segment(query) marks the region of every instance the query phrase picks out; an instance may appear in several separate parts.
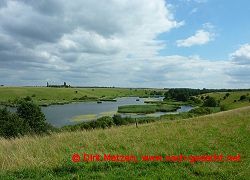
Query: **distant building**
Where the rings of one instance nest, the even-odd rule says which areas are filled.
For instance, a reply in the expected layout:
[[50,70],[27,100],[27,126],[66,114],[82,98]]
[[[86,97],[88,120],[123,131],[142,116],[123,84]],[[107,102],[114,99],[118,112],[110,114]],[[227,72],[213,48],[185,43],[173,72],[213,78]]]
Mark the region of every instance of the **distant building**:
[[51,87],[64,88],[69,88],[70,86],[71,85],[67,85],[65,81],[63,84],[64,85],[59,85],[49,84],[47,81],[47,87]]

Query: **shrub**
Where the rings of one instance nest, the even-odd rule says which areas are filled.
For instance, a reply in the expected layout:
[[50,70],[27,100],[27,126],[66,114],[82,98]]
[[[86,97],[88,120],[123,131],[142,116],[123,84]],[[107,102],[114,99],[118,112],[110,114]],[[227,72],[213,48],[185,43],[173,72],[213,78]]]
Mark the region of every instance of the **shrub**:
[[26,98],[17,101],[17,111],[18,112],[14,113],[9,112],[6,108],[4,109],[0,109],[0,136],[7,137],[5,138],[12,137],[16,137],[20,135],[31,134],[35,134],[33,133],[39,134],[47,132],[50,130],[54,130],[56,129],[46,122],[44,114],[42,112],[40,107],[32,102],[30,97],[28,95]]
[[95,122],[97,128],[103,128],[103,129],[108,127],[112,127],[110,126],[114,125],[113,120],[112,118],[108,116],[103,116],[105,117],[98,118]]
[[115,125],[119,126],[123,124],[123,122],[122,124],[123,118],[120,116],[122,115],[116,114],[113,116],[113,121]]
[[25,121],[29,126],[31,130],[31,133],[38,133],[38,134],[46,132],[49,130],[51,126],[46,122],[45,116],[42,112],[40,107],[32,102],[28,101],[22,101],[18,104],[17,111],[17,115]]
[[197,115],[203,115],[212,113],[211,109],[204,107],[198,107],[200,108],[195,108],[189,111],[188,113],[191,113]]
[[202,102],[201,101],[199,98],[192,96],[191,95],[190,100],[193,101],[193,102],[198,104]]
[[24,120],[19,117],[14,113],[9,112],[5,107],[4,109],[0,109],[0,136],[7,138],[17,137],[17,136],[26,134],[30,131],[30,127],[29,126]]
[[32,101],[32,98],[29,96],[27,96],[23,99],[26,101]]
[[87,99],[87,95],[80,97],[79,100],[86,100]]
[[220,109],[221,111],[225,111],[226,110],[225,105],[220,105]]
[[84,122],[80,124],[80,129],[91,129],[91,127],[88,122]]
[[208,107],[216,107],[217,106],[217,102],[216,102],[215,98],[211,97],[210,97],[206,98],[206,99],[203,104],[203,106]]
[[209,99],[210,97],[208,94],[205,98],[205,99]]
[[246,95],[242,95],[241,97],[240,95],[240,101],[243,100],[245,100],[247,98]]

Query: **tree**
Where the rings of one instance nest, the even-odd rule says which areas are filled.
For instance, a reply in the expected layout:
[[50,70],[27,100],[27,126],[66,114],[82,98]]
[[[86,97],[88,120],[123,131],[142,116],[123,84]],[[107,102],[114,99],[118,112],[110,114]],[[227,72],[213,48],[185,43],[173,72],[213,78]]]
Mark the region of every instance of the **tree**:
[[49,131],[47,130],[55,130],[55,128],[46,122],[45,116],[42,112],[40,107],[28,99],[26,99],[28,98],[17,101],[17,112],[13,113],[7,110],[7,108],[1,109],[0,110],[0,136],[8,138],[14,137],[18,137],[19,135],[32,134],[41,134],[47,132]]
[[217,106],[217,102],[216,102],[215,98],[209,96],[205,101],[204,100],[203,106],[208,107],[216,107]]
[[9,112],[5,107],[4,109],[0,109],[0,136],[2,136],[6,138],[17,137],[17,136],[26,134],[30,131],[30,127],[29,126],[24,120],[17,116],[17,114]]
[[25,121],[30,127],[32,132],[39,134],[46,132],[47,132],[50,127],[51,126],[47,123],[46,122],[45,116],[42,112],[40,107],[32,102],[30,101],[22,101],[18,104],[17,111],[17,115]]
[[243,100],[245,100],[247,98],[246,95],[242,95],[241,97],[240,95],[240,101]]

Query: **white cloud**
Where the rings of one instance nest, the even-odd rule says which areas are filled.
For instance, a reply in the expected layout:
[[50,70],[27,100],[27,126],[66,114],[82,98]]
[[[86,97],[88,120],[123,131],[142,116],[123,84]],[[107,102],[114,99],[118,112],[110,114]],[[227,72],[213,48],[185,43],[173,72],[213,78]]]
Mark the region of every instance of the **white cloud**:
[[230,55],[232,60],[237,64],[241,64],[243,65],[245,64],[250,65],[250,44],[244,44],[240,46],[240,48]]
[[[214,88],[229,87],[228,81],[230,81],[232,75],[225,73],[225,69],[231,69],[231,62],[225,61],[209,61],[196,56],[185,57],[181,56],[159,56],[158,53],[166,44],[157,38],[160,35],[184,24],[176,20],[164,0],[140,0],[134,1],[128,0],[108,2],[95,0],[88,1],[76,0],[72,2],[65,0],[37,1],[13,0],[0,5],[0,78],[0,84],[13,85],[45,85],[46,81],[54,83],[61,83],[65,81],[73,85],[108,86],[139,87],[185,87]],[[212,39],[211,26],[207,24],[189,40],[189,44],[206,43]]]
[[191,14],[195,14],[198,10],[198,8],[194,8],[189,12],[190,16]]
[[214,36],[214,34],[208,31],[202,30],[198,30],[194,35],[182,40],[177,40],[176,42],[178,47],[190,47],[196,45],[203,45],[213,40]]
[[238,49],[234,52],[230,54],[230,61],[227,63],[231,63],[233,65],[225,71],[231,78],[229,82],[230,83],[235,85],[236,86],[241,87],[250,88],[250,44],[245,44],[241,45],[239,49]]
[[[164,0],[142,0],[132,1],[128,0],[118,1],[101,1],[95,0],[87,1],[77,0],[73,2],[65,0],[38,1],[14,0],[12,1],[7,1],[0,6],[0,63],[1,71],[6,73],[5,78],[3,83],[15,83],[26,82],[26,84],[34,84],[34,77],[37,77],[35,82],[37,83],[39,77],[41,83],[45,79],[52,79],[59,82],[65,80],[65,73],[70,82],[81,85],[92,83],[99,85],[106,84],[107,80],[103,80],[102,77],[111,76],[110,84],[113,85],[114,73],[124,68],[116,65],[122,62],[127,63],[127,56],[133,61],[140,59],[149,59],[155,57],[160,49],[165,46],[164,42],[157,40],[157,36],[161,33],[168,32],[172,29],[181,26],[184,22],[177,22]],[[14,77],[9,75],[8,71],[15,70],[18,75]],[[35,76],[39,72],[44,76]],[[126,86],[126,80],[122,84]]]

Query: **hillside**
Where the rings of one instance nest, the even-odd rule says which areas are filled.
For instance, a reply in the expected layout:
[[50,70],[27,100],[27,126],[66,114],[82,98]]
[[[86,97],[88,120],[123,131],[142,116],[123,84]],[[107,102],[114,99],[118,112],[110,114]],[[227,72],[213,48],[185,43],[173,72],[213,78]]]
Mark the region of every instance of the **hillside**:
[[165,90],[155,89],[146,89],[124,88],[65,88],[43,87],[0,87],[0,103],[7,104],[11,104],[18,98],[23,98],[27,96],[32,97],[33,101],[41,105],[59,104],[68,103],[75,101],[97,101],[98,99],[111,100],[117,97],[132,96],[138,96],[142,97],[146,96],[146,97],[150,95],[150,93],[154,93],[158,91],[164,93]]
[[[245,179],[250,176],[249,172],[250,160],[250,106],[191,119],[170,121],[164,121],[140,125],[137,129],[135,125],[110,128],[111,129],[101,130],[58,133],[43,137],[26,137],[12,140],[0,139],[0,179],[13,178],[61,178],[65,179],[74,178],[136,178],[165,178],[170,177],[183,179],[189,177],[193,178],[226,179]],[[184,162],[140,162],[136,163],[130,162],[86,162],[72,163],[71,158],[74,153],[105,154],[134,155],[138,157],[145,155],[160,155],[164,157],[174,155],[181,155],[190,156],[222,154],[225,158],[229,155],[235,156],[240,154],[240,162],[198,162],[192,163],[188,161]]]
[[[204,94],[198,96],[199,98],[209,96],[213,97],[218,101],[219,101],[221,106],[224,106],[225,111],[226,110],[233,109],[241,107],[248,106],[250,105],[250,91],[234,91],[230,92],[216,92]],[[245,99],[240,100],[241,96],[245,96]],[[228,96],[225,95],[228,94]]]

